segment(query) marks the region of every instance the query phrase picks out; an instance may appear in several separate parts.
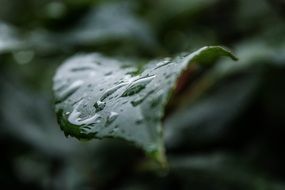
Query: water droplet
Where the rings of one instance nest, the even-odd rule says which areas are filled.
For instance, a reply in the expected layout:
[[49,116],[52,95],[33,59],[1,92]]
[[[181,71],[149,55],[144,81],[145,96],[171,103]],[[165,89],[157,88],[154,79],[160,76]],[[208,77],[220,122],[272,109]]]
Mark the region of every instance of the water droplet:
[[142,96],[144,97],[139,97],[136,99],[132,101],[131,100],[131,104],[134,106],[137,106],[143,102],[147,97],[153,93],[154,93],[154,90],[149,91],[146,95]]
[[114,125],[116,126],[112,129],[111,133],[117,133],[115,132],[119,131],[119,126],[118,125]]
[[169,64],[170,62],[171,64],[171,58],[168,57],[166,58],[162,61],[158,63],[157,64],[155,68],[156,69],[160,68],[161,67]]
[[123,103],[122,101],[122,105],[126,104],[127,102],[128,104],[128,101],[124,101]]
[[101,122],[101,118],[103,118],[98,114],[97,113],[93,116],[89,118],[80,118],[81,112],[78,111],[78,109],[81,104],[83,100],[81,100],[75,107],[71,113],[68,118],[68,121],[72,124],[80,126],[83,126],[92,124],[96,124]]
[[96,112],[103,110],[105,108],[106,102],[105,102],[98,100],[94,105],[95,109],[96,107]]
[[153,76],[148,76],[140,78],[134,81],[130,84],[122,95],[123,97],[126,96],[130,96],[135,94],[139,92],[146,87],[146,85],[150,83],[153,79],[154,77],[155,79],[155,75],[151,75]]
[[152,108],[154,108],[160,104],[162,100],[163,96],[164,95],[159,95],[159,96],[151,101],[150,106]]
[[65,89],[64,89],[60,92],[58,92],[58,97],[56,98],[60,101],[65,99],[71,95],[76,91],[77,91],[80,86],[85,82],[81,80],[78,80],[74,82],[69,86]]
[[71,104],[73,105],[71,106],[74,106],[81,102],[82,100],[83,102],[83,97],[79,98],[78,100],[76,100],[73,102],[71,100],[67,100],[69,101],[67,102],[72,102]]
[[123,83],[127,83],[123,80],[125,79],[121,79],[118,81],[114,82],[114,85],[118,85]]
[[55,79],[54,82],[55,84],[53,88],[54,91],[60,91],[61,90],[68,85],[68,81],[67,80],[59,79]]
[[144,99],[145,98],[138,98],[138,99],[131,101],[131,104],[134,106],[136,106],[142,103]]
[[81,67],[72,68],[71,70],[72,72],[85,71],[91,70],[95,68],[94,67],[88,66],[83,66]]
[[106,76],[112,75],[113,72],[111,71],[104,74]]
[[110,125],[112,122],[116,120],[119,115],[117,112],[110,112],[110,113],[107,119],[106,125]]
[[165,76],[166,80],[167,79],[171,77],[173,75],[170,73],[166,75]]
[[129,83],[123,83],[116,85],[116,86],[106,90],[103,94],[100,99],[102,101],[109,96],[115,92],[120,88],[128,84]]

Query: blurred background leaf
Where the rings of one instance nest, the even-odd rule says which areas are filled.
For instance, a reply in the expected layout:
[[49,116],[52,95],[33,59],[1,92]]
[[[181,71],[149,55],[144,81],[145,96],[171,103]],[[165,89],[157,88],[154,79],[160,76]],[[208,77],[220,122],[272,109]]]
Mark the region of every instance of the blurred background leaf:
[[[231,189],[284,190],[284,167],[285,154],[283,150],[284,139],[285,113],[285,55],[285,5],[283,0],[207,0],[161,0],[157,1],[145,0],[129,1],[109,0],[0,0],[0,118],[0,143],[2,149],[0,179],[1,188],[38,189],[195,189],[204,190]],[[176,96],[179,106],[167,111],[167,116],[164,120],[166,146],[170,164],[170,169],[168,173],[161,172],[136,148],[124,142],[111,140],[83,142],[70,138],[65,138],[58,126],[53,111],[53,99],[51,91],[51,79],[56,69],[66,58],[79,52],[97,52],[130,60],[145,60],[173,55],[185,51],[189,52],[206,45],[223,45],[232,48],[241,60],[236,64],[228,64],[224,59],[211,68],[197,67],[189,79],[185,79],[188,86]]]

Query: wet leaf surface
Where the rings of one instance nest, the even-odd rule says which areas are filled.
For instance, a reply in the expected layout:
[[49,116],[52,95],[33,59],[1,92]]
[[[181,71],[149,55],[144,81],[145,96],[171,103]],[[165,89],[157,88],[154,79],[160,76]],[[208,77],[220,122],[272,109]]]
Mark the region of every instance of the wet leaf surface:
[[123,139],[134,143],[138,146],[143,148],[145,152],[162,164],[165,164],[165,160],[161,120],[164,114],[164,110],[172,91],[175,87],[177,80],[182,73],[188,69],[190,64],[197,63],[207,65],[222,56],[228,56],[235,60],[235,56],[225,49],[217,46],[207,46],[196,51],[190,54],[184,54],[176,57],[153,61],[141,68],[135,67],[120,61],[105,57],[99,54],[77,55],[66,61],[58,70],[54,78],[54,91],[56,103],[56,110],[59,124],[66,135],[70,135],[81,139],[104,138],[114,137]]

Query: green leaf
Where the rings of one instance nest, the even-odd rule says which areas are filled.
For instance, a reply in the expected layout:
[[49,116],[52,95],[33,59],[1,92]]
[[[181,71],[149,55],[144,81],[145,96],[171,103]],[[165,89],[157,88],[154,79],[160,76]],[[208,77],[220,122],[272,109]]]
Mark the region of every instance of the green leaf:
[[[149,26],[135,15],[134,12],[128,3],[121,3],[109,3],[99,6],[92,8],[81,21],[70,30],[69,32],[62,35],[61,38],[65,40],[67,43],[75,45],[88,45],[101,43],[113,41],[128,41],[129,43],[134,40],[141,45],[153,45],[154,41],[152,33]],[[112,16],[110,16],[110,12],[112,12]]]
[[5,23],[0,21],[0,54],[6,53],[9,52],[16,50],[22,49],[25,47],[24,42],[19,36],[18,31],[13,27]]
[[56,110],[59,124],[66,135],[70,135],[81,139],[104,138],[120,138],[132,142],[143,149],[149,155],[158,161],[162,165],[166,164],[161,123],[165,107],[180,75],[189,68],[188,66],[192,63],[208,64],[210,59],[214,61],[221,56],[228,56],[235,60],[237,59],[232,53],[222,47],[214,46],[209,46],[200,49],[191,54],[186,54],[178,56],[173,59],[169,58],[153,61],[143,66],[134,64],[131,66],[124,62],[105,57],[99,54],[77,55],[66,61],[58,70],[54,78],[54,91],[56,102]]

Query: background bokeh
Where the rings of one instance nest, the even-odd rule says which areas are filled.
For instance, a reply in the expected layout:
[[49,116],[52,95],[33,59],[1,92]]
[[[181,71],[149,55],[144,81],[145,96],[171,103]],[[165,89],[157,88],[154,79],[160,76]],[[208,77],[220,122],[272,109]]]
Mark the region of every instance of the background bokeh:
[[[0,0],[0,144],[1,148],[0,177],[1,189],[53,189],[57,190],[118,189],[142,190],[147,189],[247,190],[285,190],[285,153],[283,149],[285,142],[285,0],[123,0]],[[109,56],[139,61],[175,55],[182,52],[190,52],[206,45],[222,45],[231,48],[240,60],[235,63],[227,59],[221,60],[213,66],[193,75],[186,92],[180,95],[175,111],[169,111],[163,122],[166,149],[170,167],[169,172],[160,171],[141,151],[128,143],[112,139],[81,142],[73,138],[66,138],[57,123],[53,109],[52,78],[58,66],[69,56],[82,52],[99,52]]]

